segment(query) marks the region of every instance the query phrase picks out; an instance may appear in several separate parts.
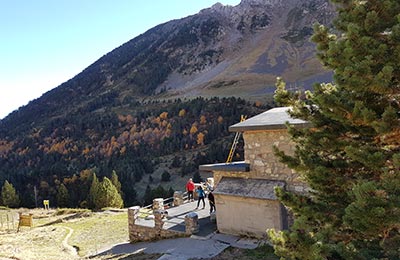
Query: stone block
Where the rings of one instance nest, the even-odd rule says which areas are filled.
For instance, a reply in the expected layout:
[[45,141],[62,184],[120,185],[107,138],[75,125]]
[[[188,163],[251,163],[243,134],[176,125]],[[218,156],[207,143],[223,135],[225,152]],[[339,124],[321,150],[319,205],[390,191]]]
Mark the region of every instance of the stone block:
[[185,216],[185,231],[187,235],[195,234],[199,232],[199,228],[198,217],[197,213],[193,212],[189,213]]
[[163,198],[156,198],[154,199],[153,200],[153,210],[164,210]]
[[183,193],[180,191],[175,191],[173,197],[173,205],[176,206],[182,205],[184,202],[183,197]]

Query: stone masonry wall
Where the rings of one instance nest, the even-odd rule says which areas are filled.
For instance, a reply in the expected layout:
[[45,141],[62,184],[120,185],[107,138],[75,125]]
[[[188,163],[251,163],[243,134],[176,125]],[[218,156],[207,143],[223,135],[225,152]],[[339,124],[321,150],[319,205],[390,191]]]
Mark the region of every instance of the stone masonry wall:
[[[140,206],[135,206],[128,209],[128,219],[129,239],[131,243],[146,241],[151,241],[171,238],[186,237],[198,232],[199,225],[198,220],[198,215],[195,213],[187,214],[185,217],[185,232],[181,232],[172,230],[167,230],[163,228],[164,223],[163,219],[166,215],[164,210],[159,208],[160,209],[153,209],[154,218],[154,222],[152,226],[141,225],[137,223],[139,218],[140,210]],[[155,208],[159,207],[161,205],[159,199],[155,199],[153,202]]]
[[214,171],[214,182],[217,185],[223,176],[242,178],[251,178],[277,180],[282,180],[286,182],[288,190],[303,193],[307,191],[307,187],[296,172],[278,161],[280,160],[274,155],[273,148],[274,145],[287,154],[293,154],[294,150],[294,145],[291,141],[286,129],[281,130],[257,131],[248,131],[243,134],[245,146],[245,162],[250,164],[250,172],[234,172]]
[[284,180],[287,184],[287,190],[303,193],[306,192],[306,186],[297,173],[278,161],[280,160],[274,155],[273,146],[277,146],[279,150],[284,151],[285,153],[290,155],[294,153],[294,144],[290,139],[290,137],[286,129],[281,130],[257,131],[248,131],[243,134],[245,146],[245,161],[250,164],[250,171],[247,175],[251,178],[257,178],[279,180]]
[[128,209],[128,219],[129,237],[130,243],[146,241],[151,241],[170,238],[184,237],[188,235],[181,232],[170,230],[163,230],[163,214],[161,210],[154,210],[154,226],[146,226],[138,225],[136,222],[139,217],[139,212],[140,208],[139,206],[135,206]]

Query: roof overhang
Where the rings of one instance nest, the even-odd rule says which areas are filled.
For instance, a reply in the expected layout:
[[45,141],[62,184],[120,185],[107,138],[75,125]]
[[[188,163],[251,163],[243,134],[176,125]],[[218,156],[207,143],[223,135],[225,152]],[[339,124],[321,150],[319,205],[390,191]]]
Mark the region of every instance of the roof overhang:
[[296,127],[306,127],[311,126],[309,122],[299,119],[292,118],[287,112],[292,108],[288,107],[278,107],[269,110],[265,112],[250,118],[242,122],[236,124],[229,127],[229,131],[234,132],[256,131],[263,130],[272,130],[285,129],[287,128],[286,124]]
[[243,162],[245,161],[239,161],[241,162],[224,163],[210,164],[204,165],[200,165],[199,168],[200,171],[217,171],[236,172],[246,172],[250,171],[250,164]]

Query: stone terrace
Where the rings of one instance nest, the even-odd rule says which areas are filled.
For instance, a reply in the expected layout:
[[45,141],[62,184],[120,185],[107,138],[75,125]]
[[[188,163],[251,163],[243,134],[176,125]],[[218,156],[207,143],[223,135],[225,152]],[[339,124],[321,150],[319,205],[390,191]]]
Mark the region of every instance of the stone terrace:
[[189,236],[193,235],[206,237],[216,231],[216,222],[210,220],[209,205],[206,198],[206,206],[203,210],[201,202],[199,209],[196,209],[197,201],[191,202],[186,202],[178,206],[171,207],[166,209],[154,209],[153,212],[154,218],[143,218],[135,216],[135,214],[139,214],[139,207],[133,207],[128,210],[129,232],[130,240],[131,242],[148,241],[168,238]]

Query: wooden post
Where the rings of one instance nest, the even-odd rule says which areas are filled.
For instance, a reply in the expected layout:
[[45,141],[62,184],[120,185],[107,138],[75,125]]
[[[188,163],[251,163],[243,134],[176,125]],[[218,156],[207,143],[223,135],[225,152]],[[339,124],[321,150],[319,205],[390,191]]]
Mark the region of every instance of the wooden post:
[[21,213],[19,213],[19,223],[17,232],[19,232],[19,230],[21,226],[25,226],[32,227],[33,225],[33,214],[26,215],[25,213],[25,215]]

